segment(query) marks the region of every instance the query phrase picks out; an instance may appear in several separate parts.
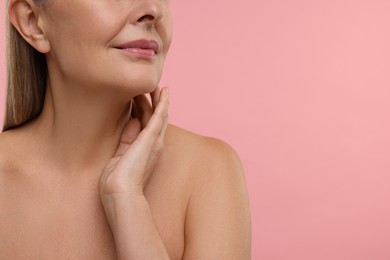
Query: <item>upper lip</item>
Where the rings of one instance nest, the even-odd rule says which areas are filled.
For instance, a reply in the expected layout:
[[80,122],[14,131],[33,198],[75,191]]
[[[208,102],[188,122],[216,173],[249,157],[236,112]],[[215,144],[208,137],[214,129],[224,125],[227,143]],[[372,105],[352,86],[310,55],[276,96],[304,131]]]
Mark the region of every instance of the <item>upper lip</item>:
[[152,49],[157,54],[159,51],[159,45],[157,41],[153,40],[139,39],[141,40],[137,40],[125,43],[121,45],[115,46],[115,48],[122,49],[136,48],[145,49]]

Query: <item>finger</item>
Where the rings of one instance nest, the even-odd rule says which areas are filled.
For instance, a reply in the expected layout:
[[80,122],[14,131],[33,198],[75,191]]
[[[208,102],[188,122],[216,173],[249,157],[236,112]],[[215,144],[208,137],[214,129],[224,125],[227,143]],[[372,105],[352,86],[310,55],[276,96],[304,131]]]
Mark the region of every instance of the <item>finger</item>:
[[168,124],[168,116],[169,100],[169,90],[166,86],[165,88],[161,89],[160,93],[165,92],[164,95],[166,95],[166,99],[167,105],[165,113],[165,119],[164,117],[163,127],[160,132],[160,137],[161,135],[163,139],[165,136]]
[[140,119],[135,118],[130,120],[129,120],[125,127],[124,127],[118,148],[114,156],[115,157],[121,156],[126,152],[137,137],[141,130],[141,124],[139,120]]
[[158,86],[152,93],[150,93],[151,98],[152,102],[153,109],[156,109],[160,96],[161,90]]
[[164,120],[162,129],[161,130],[157,139],[153,145],[152,151],[151,152],[149,156],[149,161],[146,165],[145,170],[146,175],[145,173],[142,183],[144,187],[148,180],[148,179],[154,168],[156,163],[160,157],[163,153],[165,145],[165,138],[168,127],[168,114],[167,114]]
[[139,115],[138,119],[139,118],[140,119],[142,128],[145,128],[151,117],[153,113],[153,109],[149,101],[145,95],[143,94],[134,98],[136,108]]
[[160,139],[161,137],[163,144],[164,142],[164,141],[167,130],[169,123],[168,125],[169,120],[168,122],[169,117],[168,114],[166,114],[165,121],[164,121],[162,130],[160,132]]
[[139,139],[145,139],[149,146],[151,148],[154,143],[154,142],[160,135],[164,128],[167,124],[168,108],[169,104],[168,93],[167,89],[164,88],[162,92],[161,91],[160,99],[154,112],[148,124],[144,130],[140,133]]
[[140,166],[142,165],[146,166],[147,162],[152,151],[155,143],[160,137],[163,131],[164,134],[167,123],[168,99],[168,95],[166,90],[162,92],[159,103],[158,103],[155,111],[146,127],[142,130],[127,153],[123,156],[131,158],[132,156],[136,156]]

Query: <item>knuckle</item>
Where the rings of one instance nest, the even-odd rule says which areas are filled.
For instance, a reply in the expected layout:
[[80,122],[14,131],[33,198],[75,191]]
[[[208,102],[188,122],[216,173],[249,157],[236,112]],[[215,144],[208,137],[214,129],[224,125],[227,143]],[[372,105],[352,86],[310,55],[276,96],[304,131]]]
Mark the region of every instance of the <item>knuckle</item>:
[[162,151],[162,150],[164,146],[164,141],[160,139],[158,139],[155,144],[155,149],[157,152]]
[[166,116],[166,114],[164,113],[160,113],[159,116],[160,121],[161,119],[161,123],[165,120]]

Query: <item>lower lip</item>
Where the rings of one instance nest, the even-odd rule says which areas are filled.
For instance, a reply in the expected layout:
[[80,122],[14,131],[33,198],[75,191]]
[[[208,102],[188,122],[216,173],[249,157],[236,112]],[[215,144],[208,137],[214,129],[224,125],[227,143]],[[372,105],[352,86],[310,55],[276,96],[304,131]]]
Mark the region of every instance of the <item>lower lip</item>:
[[150,49],[132,48],[128,48],[124,49],[119,49],[119,50],[135,56],[147,58],[151,58],[155,56],[156,56],[156,54],[154,50]]

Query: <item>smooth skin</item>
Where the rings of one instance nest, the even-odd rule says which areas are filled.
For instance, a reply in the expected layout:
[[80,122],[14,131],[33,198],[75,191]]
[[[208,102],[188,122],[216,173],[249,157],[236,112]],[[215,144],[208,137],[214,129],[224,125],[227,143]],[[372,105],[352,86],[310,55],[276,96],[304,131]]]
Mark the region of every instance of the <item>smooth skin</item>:
[[[241,164],[235,152],[226,144],[218,140],[199,136],[168,124],[169,95],[166,87],[161,90],[157,87],[172,37],[171,18],[166,0],[49,0],[47,7],[38,6],[31,0],[10,0],[9,19],[27,42],[47,57],[49,78],[43,111],[34,121],[0,135],[0,242],[0,259],[228,259],[250,259],[251,243],[250,213],[247,192]],[[156,39],[161,47],[157,56],[149,60],[124,54],[115,48],[118,44],[141,38]]]

